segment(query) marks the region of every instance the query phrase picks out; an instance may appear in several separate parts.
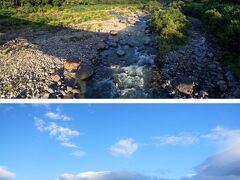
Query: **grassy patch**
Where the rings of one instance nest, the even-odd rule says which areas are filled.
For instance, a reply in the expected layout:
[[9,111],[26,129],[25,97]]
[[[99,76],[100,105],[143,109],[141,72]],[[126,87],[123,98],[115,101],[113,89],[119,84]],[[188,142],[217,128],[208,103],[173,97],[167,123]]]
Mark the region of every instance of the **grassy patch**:
[[68,5],[59,7],[45,6],[44,7],[38,6],[39,7],[33,6],[26,6],[15,8],[0,8],[0,33],[2,33],[13,30],[20,29],[23,27],[32,26],[30,27],[42,25],[59,26],[66,26],[70,24],[81,24],[79,23],[95,20],[105,20],[113,18],[114,16],[109,14],[107,10],[115,9],[126,14],[135,11],[140,8],[140,5],[132,4],[97,4],[95,5]]

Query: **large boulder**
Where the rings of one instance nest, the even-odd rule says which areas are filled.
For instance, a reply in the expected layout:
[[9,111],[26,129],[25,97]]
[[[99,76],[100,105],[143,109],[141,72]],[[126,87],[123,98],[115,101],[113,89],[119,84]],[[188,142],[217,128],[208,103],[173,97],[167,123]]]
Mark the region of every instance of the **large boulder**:
[[91,65],[87,63],[81,63],[81,64],[76,72],[76,73],[75,77],[77,81],[81,81],[87,79],[93,75],[93,69]]
[[191,95],[193,93],[194,89],[194,83],[192,79],[188,77],[179,77],[181,78],[177,78],[176,81],[176,89],[180,92],[187,95]]

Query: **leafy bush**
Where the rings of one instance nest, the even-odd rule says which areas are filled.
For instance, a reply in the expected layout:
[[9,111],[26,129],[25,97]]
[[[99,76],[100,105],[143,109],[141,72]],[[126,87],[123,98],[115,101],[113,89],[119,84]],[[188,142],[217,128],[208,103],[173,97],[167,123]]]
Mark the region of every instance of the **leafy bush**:
[[10,1],[0,1],[0,8],[5,9],[6,9],[14,7],[14,2]]
[[158,11],[162,9],[163,9],[163,4],[162,4],[159,2],[155,0],[151,0],[151,1],[146,2],[148,3],[143,4],[143,8],[142,6],[143,10],[144,10],[151,13]]
[[187,5],[187,3],[183,6],[183,10],[185,14],[199,18],[201,18],[205,11],[204,7],[202,3],[188,3]]
[[220,27],[223,21],[222,14],[218,13],[220,12],[215,9],[211,9],[209,10],[208,10],[204,13],[203,18],[205,24],[210,31],[217,31]]
[[159,40],[160,50],[163,54],[164,53],[168,51],[173,47],[177,45],[180,45],[186,42],[187,38],[188,26],[188,22],[187,18],[183,15],[181,11],[172,7],[171,7],[164,11],[159,11],[154,14],[150,22],[150,27],[151,25],[152,29],[159,33]]

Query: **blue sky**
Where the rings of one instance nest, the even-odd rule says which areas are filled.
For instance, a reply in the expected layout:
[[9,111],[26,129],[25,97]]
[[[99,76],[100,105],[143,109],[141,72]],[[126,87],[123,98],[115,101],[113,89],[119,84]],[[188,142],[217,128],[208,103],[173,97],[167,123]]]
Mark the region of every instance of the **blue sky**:
[[[240,179],[240,174],[233,169],[240,168],[240,153],[236,152],[240,145],[240,105],[222,104],[63,104],[41,105],[22,104],[18,105],[10,104],[0,105],[0,180],[12,179],[17,180],[83,180],[124,179],[154,180],[167,179],[211,179]],[[224,163],[220,170],[219,163]]]

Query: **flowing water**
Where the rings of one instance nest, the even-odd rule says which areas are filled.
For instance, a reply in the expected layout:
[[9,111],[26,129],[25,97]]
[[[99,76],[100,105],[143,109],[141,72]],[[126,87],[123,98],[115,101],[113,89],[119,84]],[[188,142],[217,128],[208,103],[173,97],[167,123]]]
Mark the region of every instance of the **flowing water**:
[[[114,44],[114,47],[110,47],[107,49],[99,53],[99,59],[95,66],[95,73],[92,79],[87,82],[87,88],[86,93],[87,98],[153,98],[154,96],[151,90],[151,85],[153,73],[154,69],[156,69],[155,62],[157,59],[158,50],[157,41],[157,34],[153,33],[146,33],[147,23],[150,18],[149,16],[141,16],[136,24],[127,28],[120,32],[115,36],[109,35],[105,42],[107,44]],[[116,14],[120,20],[125,18],[119,14]],[[163,93],[160,97],[164,97]]]

